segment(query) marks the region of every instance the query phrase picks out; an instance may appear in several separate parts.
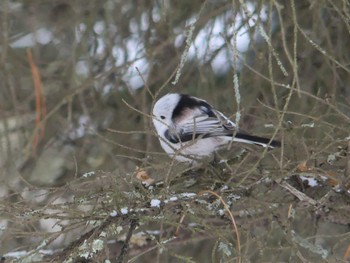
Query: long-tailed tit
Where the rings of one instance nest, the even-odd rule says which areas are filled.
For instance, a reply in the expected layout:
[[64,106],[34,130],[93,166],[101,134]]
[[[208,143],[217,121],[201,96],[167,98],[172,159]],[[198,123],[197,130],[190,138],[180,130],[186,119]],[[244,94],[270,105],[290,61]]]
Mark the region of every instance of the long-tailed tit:
[[204,100],[189,95],[174,93],[169,93],[158,100],[155,104],[153,110],[153,123],[159,138],[161,146],[169,156],[174,157],[179,161],[184,162],[192,162],[212,155],[216,149],[228,144],[232,141],[254,144],[270,148],[278,147],[282,144],[279,141],[250,135],[237,130],[236,125],[219,111],[215,109]]

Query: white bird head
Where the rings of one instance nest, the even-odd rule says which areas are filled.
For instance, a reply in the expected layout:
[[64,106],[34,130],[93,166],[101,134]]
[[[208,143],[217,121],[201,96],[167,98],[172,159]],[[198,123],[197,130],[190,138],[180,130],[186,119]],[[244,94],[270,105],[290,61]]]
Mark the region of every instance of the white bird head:
[[172,118],[173,112],[178,103],[180,99],[180,95],[175,93],[171,93],[164,96],[157,101],[154,105],[152,115],[153,113],[153,124],[158,134],[162,136],[169,128],[173,128],[173,123]]

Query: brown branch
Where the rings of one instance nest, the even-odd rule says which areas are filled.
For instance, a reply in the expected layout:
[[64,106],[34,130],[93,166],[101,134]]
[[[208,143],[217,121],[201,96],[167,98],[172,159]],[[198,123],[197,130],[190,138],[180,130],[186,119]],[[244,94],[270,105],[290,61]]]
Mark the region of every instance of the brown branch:
[[33,146],[33,150],[34,152],[39,142],[39,138],[43,138],[45,128],[43,124],[42,119],[44,119],[46,115],[46,106],[45,99],[42,88],[42,84],[40,72],[34,61],[31,50],[28,48],[26,49],[29,63],[31,68],[34,84],[36,103],[36,116],[35,123],[37,128],[35,131],[35,133],[32,146]]
[[130,223],[130,227],[126,237],[122,248],[121,251],[117,260],[117,263],[121,263],[124,262],[124,259],[128,251],[129,243],[133,233],[136,228],[137,224],[137,220],[136,219],[132,219]]

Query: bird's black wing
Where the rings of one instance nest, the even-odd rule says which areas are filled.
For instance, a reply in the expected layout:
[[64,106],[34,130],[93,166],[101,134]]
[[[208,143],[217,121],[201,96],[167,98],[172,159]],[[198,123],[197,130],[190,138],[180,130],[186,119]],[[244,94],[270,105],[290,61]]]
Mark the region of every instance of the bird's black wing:
[[165,135],[172,143],[185,142],[193,140],[199,137],[204,138],[220,136],[225,136],[232,135],[235,130],[235,124],[224,116],[221,112],[216,111],[210,108],[201,107],[201,114],[196,116],[192,118],[189,118],[187,122],[181,123],[178,128],[171,130],[170,128]]

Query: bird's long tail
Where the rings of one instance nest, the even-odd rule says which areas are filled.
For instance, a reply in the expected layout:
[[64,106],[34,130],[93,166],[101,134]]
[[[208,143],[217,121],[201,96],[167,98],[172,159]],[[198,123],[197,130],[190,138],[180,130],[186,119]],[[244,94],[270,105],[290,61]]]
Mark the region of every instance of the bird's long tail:
[[242,133],[237,133],[234,139],[234,141],[246,143],[250,144],[254,144],[259,145],[263,147],[273,148],[282,146],[281,145],[281,142],[277,140],[273,140],[266,138],[250,135]]

